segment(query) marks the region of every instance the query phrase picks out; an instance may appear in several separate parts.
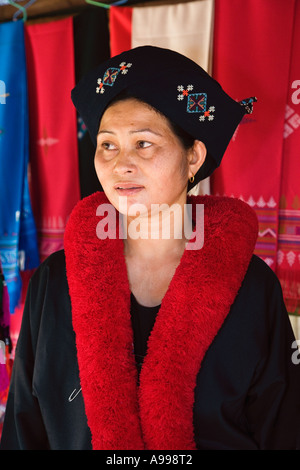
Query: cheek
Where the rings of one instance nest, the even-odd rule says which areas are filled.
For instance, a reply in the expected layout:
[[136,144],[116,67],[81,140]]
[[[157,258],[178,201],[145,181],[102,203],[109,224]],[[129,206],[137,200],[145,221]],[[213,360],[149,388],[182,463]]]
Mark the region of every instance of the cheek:
[[94,166],[96,170],[97,172],[100,166],[100,161],[97,149],[94,156]]
[[184,152],[181,157],[180,166],[180,173],[182,178],[186,181],[188,180],[189,169],[189,165],[187,157],[187,154]]
[[107,162],[103,162],[101,158],[97,155],[97,151],[95,154],[94,161],[94,165],[97,176],[102,186],[104,185],[107,178],[108,172],[108,166]]
[[182,182],[185,184],[187,182],[188,178],[189,167],[187,157],[185,152],[177,152],[179,153],[174,153],[171,158],[167,169],[168,174],[171,181]]

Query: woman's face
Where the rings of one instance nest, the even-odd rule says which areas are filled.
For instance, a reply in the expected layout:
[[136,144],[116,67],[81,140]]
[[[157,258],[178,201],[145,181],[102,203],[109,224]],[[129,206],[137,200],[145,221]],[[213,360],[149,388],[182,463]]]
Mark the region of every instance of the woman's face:
[[147,105],[135,99],[131,98],[113,104],[105,112],[102,117],[97,138],[97,147],[95,155],[95,167],[100,182],[106,195],[115,208],[124,214],[124,212],[120,206],[120,196],[126,197],[127,207],[136,203],[143,204],[149,213],[152,204],[160,204],[164,203],[170,206],[175,203],[185,204],[188,178],[192,175],[189,163],[191,156],[192,150],[185,150],[178,138],[172,130],[166,118]]

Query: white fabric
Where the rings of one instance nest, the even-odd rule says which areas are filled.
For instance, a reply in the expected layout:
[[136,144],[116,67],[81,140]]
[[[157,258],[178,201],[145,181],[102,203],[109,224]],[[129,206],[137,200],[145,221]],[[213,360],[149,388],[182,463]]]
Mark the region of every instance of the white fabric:
[[292,326],[293,330],[296,340],[300,341],[300,318],[299,316],[291,315],[289,316]]

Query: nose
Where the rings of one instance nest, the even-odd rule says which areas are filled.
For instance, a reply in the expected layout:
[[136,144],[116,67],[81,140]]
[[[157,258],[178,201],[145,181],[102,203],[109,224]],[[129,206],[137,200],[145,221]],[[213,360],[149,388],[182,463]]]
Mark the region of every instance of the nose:
[[131,174],[135,173],[137,169],[132,155],[130,155],[130,152],[124,150],[119,152],[115,159],[115,161],[113,167],[113,173],[116,174],[120,175]]

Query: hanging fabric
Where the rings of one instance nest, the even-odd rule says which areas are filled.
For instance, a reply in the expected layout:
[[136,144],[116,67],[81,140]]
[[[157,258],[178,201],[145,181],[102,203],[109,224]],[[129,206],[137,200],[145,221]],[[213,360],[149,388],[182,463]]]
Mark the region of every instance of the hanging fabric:
[[245,96],[257,95],[258,101],[252,114],[246,115],[237,130],[229,146],[220,168],[216,170],[212,178],[212,192],[216,194],[240,197],[250,204],[256,211],[259,221],[259,236],[255,251],[275,272],[277,260],[278,224],[282,164],[283,132],[289,75],[290,52],[292,43],[293,19],[295,1],[285,2],[280,1],[266,2],[255,0],[233,0],[226,2],[215,0],[214,57],[214,76],[223,86],[226,91],[238,100]]
[[[213,20],[214,0],[203,0],[178,4],[141,7],[110,7],[111,55],[115,55],[127,49],[144,45],[151,45],[171,49],[183,54],[196,62],[207,71],[211,73],[211,63],[213,28]],[[193,194],[210,194],[209,177],[200,183],[193,189]]]
[[300,137],[300,65],[299,61],[300,53],[300,1],[295,3],[293,35],[289,73],[288,92],[285,112],[282,167],[281,178],[281,186],[279,216],[278,252],[277,267],[277,274],[281,282],[287,307],[290,313],[300,313],[300,164],[299,159]]
[[132,39],[132,25],[133,7],[110,7],[110,44],[111,56],[117,55],[127,50],[131,49]]
[[[87,73],[101,63],[107,60],[110,56],[108,20],[108,14],[106,9],[96,7],[92,7],[74,17],[74,38],[75,60],[75,69],[76,83]],[[102,189],[96,174],[94,164],[94,160],[95,148],[92,142],[85,126],[80,116],[77,116],[77,123],[79,161],[80,183],[81,197],[85,197],[97,191]]]
[[70,98],[70,93],[75,83],[74,59],[73,24],[72,16],[67,19],[46,23],[27,25],[25,30],[26,34],[26,48],[28,72],[30,131],[31,170],[32,178],[31,185],[33,208],[38,230],[40,257],[42,261],[53,252],[63,248],[63,238],[65,226],[70,212],[80,197],[76,119],[76,113]]
[[10,330],[11,318],[9,306],[9,297],[7,285],[3,271],[1,263],[0,264],[0,339],[5,345],[9,347],[9,353],[12,347],[10,336]]
[[39,265],[39,258],[35,222],[33,217],[29,193],[28,178],[28,163],[29,155],[28,132],[28,111],[26,65],[24,39],[24,25],[22,21],[0,24],[0,75],[1,79],[0,104],[0,184],[1,190],[0,195],[1,199],[0,206],[0,250],[2,265],[8,288],[10,303],[10,312],[13,313],[19,302],[22,284],[19,270],[32,269]]
[[7,286],[3,272],[2,266],[0,260],[0,438],[1,436],[1,432],[6,406],[6,404],[12,369],[12,361],[11,356],[12,348],[12,344],[10,336],[10,317],[9,298]]

